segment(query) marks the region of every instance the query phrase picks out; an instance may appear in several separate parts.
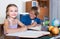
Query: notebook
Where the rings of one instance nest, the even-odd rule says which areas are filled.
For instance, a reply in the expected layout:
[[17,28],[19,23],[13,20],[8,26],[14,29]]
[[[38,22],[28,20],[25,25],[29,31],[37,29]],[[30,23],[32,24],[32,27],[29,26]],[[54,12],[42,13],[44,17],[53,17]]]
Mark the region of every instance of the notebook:
[[42,26],[41,25],[37,25],[37,26],[29,28],[29,29],[41,31]]

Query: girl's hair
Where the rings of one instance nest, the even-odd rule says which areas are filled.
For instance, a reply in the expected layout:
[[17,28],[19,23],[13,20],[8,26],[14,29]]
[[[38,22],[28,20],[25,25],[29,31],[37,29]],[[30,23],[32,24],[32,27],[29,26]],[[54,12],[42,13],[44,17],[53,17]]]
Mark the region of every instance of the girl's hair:
[[7,13],[9,9],[8,8],[12,6],[17,7],[15,4],[9,4],[6,9],[6,19],[8,15],[7,14]]
[[36,16],[36,18],[39,13],[38,11],[38,7],[32,7],[31,10],[32,12],[33,10]]

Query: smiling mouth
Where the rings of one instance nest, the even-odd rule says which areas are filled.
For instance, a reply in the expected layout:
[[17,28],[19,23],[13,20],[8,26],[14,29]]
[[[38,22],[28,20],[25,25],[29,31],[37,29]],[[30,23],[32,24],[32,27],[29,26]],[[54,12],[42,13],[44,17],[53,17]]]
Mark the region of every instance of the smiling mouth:
[[11,15],[14,16],[16,16],[16,14]]

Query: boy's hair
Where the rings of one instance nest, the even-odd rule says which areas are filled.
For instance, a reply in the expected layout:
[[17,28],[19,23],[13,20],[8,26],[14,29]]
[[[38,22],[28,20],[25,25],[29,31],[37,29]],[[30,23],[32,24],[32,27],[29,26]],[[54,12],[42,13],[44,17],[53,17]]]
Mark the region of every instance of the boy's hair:
[[39,14],[38,9],[38,7],[32,7],[31,10],[32,12],[33,10],[36,16]]
[[12,6],[19,8],[14,4],[9,4],[6,9],[6,19],[8,15],[7,16],[8,8]]

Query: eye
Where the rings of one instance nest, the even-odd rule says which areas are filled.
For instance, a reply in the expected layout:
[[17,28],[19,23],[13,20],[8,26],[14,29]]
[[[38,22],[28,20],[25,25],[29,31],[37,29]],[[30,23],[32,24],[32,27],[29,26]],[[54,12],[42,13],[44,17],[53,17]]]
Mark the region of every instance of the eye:
[[15,10],[15,12],[18,12],[18,10]]
[[13,10],[9,11],[12,12],[13,12]]

